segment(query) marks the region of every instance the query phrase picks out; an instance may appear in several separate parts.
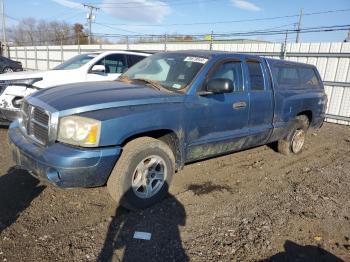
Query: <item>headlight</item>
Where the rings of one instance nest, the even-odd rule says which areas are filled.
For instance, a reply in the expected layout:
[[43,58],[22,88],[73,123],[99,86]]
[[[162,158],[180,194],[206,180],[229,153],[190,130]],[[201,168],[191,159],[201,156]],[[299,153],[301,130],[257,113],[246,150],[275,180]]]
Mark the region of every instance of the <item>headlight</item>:
[[75,145],[86,147],[94,147],[98,146],[100,137],[101,126],[101,122],[97,120],[78,116],[68,116],[60,119],[59,124],[58,141],[70,144]]

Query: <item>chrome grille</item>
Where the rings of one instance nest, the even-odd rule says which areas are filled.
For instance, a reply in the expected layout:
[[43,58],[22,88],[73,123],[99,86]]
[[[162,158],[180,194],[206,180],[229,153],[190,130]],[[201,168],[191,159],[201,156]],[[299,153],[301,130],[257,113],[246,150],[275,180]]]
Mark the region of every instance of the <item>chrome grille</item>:
[[46,111],[41,108],[30,105],[26,100],[22,104],[22,127],[28,136],[29,136],[41,144],[46,145],[49,139],[49,128],[50,116]]
[[49,123],[49,117],[47,113],[43,110],[37,107],[35,109],[34,107],[33,114],[33,119],[41,124],[46,126],[47,127]]
[[30,126],[31,130],[31,132],[30,132],[36,139],[44,144],[47,144],[48,140],[48,131],[47,127],[44,127],[34,122],[32,122]]

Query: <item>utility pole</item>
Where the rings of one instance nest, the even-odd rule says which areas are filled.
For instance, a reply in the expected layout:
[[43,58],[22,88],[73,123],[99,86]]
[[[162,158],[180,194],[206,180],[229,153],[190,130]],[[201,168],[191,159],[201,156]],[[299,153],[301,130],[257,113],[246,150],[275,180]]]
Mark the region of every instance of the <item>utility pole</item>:
[[287,48],[288,34],[288,29],[285,34],[285,37],[283,47],[283,57],[281,58],[285,59],[286,58]]
[[297,30],[296,39],[296,43],[299,43],[300,41],[300,35],[301,25],[303,14],[303,9],[301,9],[300,12],[299,20],[297,24]]
[[90,46],[91,42],[92,26],[92,22],[95,18],[94,14],[93,16],[93,11],[95,8],[96,12],[99,8],[96,7],[92,5],[88,4],[83,4],[83,6],[89,9],[89,11],[87,15],[87,19],[89,24],[89,28],[88,43]]
[[350,42],[350,29],[349,29],[347,38],[343,41],[345,42]]
[[6,50],[6,40],[7,42],[6,35],[6,22],[5,13],[4,0],[1,0],[1,4],[2,16],[2,26],[3,44],[3,45]]
[[213,50],[213,44],[214,38],[213,40],[214,36],[214,33],[212,29],[210,37],[210,50]]

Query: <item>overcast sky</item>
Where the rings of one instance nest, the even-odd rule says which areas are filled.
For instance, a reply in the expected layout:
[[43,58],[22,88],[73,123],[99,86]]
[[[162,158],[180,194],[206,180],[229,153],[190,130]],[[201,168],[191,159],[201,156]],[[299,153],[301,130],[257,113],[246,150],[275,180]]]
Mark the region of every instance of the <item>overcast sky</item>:
[[[84,1],[72,0],[5,0],[5,11],[8,16],[6,24],[10,26],[17,23],[16,19],[31,17],[48,20],[63,20],[70,23],[78,22],[86,25],[86,17],[87,9],[83,7],[82,3],[90,3],[100,8],[96,13],[95,23],[93,27],[93,33],[124,34],[161,34],[165,33],[198,34],[210,33],[213,29],[214,33],[222,33],[263,29],[284,29],[293,28],[298,19],[297,17],[285,17],[280,19],[268,20],[222,23],[226,21],[242,20],[294,15],[299,13],[301,8],[307,13],[331,10],[350,9],[350,0],[295,0],[291,1],[277,0],[156,0],[88,0]],[[302,23],[302,27],[312,27],[350,24],[350,11],[304,16]],[[347,31],[336,32],[304,34],[300,37],[302,41],[344,41]],[[254,36],[255,39],[283,41],[284,35],[270,37],[266,36]]]

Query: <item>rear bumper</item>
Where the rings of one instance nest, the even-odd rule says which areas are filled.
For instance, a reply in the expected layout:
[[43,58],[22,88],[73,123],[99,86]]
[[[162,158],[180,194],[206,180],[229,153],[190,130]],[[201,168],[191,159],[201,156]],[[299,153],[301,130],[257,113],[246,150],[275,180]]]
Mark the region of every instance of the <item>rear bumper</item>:
[[18,122],[16,121],[10,125],[8,133],[9,142],[14,160],[18,166],[26,170],[31,174],[39,179],[51,182],[57,186],[65,188],[82,187],[90,187],[101,186],[105,184],[121,152],[121,148],[117,147],[90,149],[77,148],[58,143],[45,147],[36,144],[30,139],[23,135],[18,126]]

